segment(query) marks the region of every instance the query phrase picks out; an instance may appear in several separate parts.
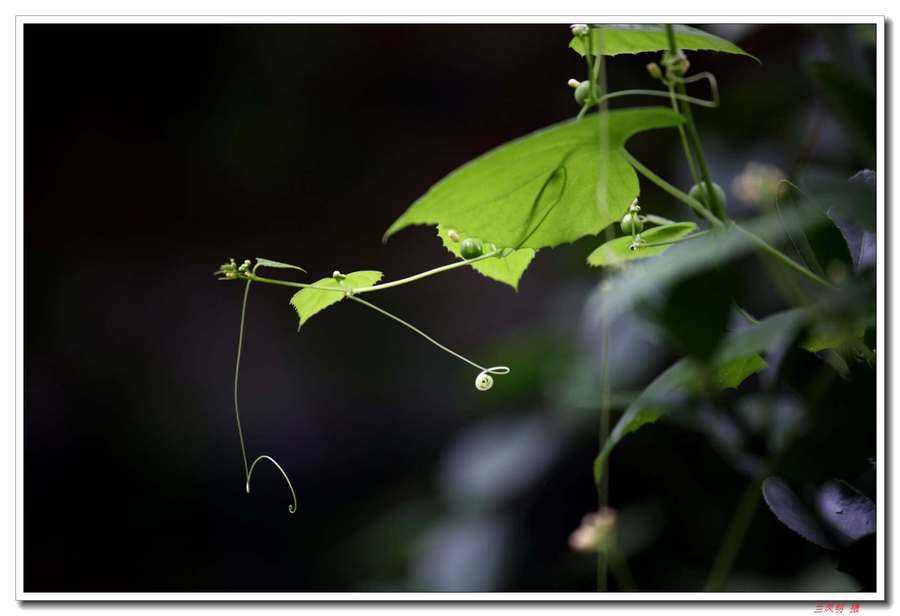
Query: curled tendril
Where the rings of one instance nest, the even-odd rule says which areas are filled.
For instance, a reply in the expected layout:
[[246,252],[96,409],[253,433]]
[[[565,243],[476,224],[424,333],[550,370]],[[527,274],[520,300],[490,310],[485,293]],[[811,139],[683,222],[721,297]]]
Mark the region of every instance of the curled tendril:
[[[289,477],[279,463],[268,455],[258,455],[248,467],[246,449],[243,436],[238,403],[238,392],[240,363],[242,353],[246,310],[251,280],[247,280],[243,296],[234,378],[234,408],[245,473],[245,488],[248,495],[250,491],[250,482],[253,470],[259,461],[265,459],[270,461],[280,472],[284,478],[292,495],[293,504],[289,505],[288,509],[291,514],[295,513],[298,509],[296,494]],[[254,275],[260,264],[258,263],[253,269]]]
[[511,368],[504,366],[497,366],[493,367],[485,368],[476,376],[475,383],[476,388],[480,391],[488,391],[493,385],[493,377],[490,375],[504,375],[509,374]]
[[254,460],[250,466],[247,474],[245,486],[246,492],[250,494],[250,482],[254,468],[259,461],[264,460],[270,461],[278,470],[284,478],[291,493],[293,501],[293,504],[288,506],[289,513],[293,514],[297,511],[298,505],[295,491],[289,478],[285,471],[277,461],[268,455],[259,455]]

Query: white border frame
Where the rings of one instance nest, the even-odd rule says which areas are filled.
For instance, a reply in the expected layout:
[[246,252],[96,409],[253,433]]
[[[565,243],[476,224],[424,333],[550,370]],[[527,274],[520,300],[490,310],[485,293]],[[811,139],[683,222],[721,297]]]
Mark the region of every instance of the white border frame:
[[[743,601],[832,602],[856,603],[886,600],[885,583],[885,503],[887,496],[885,489],[885,374],[886,352],[885,275],[886,265],[885,176],[889,171],[885,164],[885,20],[883,16],[747,16],[673,15],[665,16],[529,15],[525,16],[497,15],[460,16],[456,15],[260,15],[231,13],[227,15],[122,15],[96,14],[60,15],[17,15],[15,21],[15,258],[16,373],[15,454],[16,503],[15,510],[15,598],[19,601],[427,601],[527,601],[616,602]],[[394,593],[242,593],[28,593],[24,591],[22,526],[23,522],[23,297],[24,286],[23,223],[23,27],[28,23],[337,23],[643,23],[663,23],[669,21],[700,23],[863,23],[876,25],[877,61],[877,317],[876,347],[879,352],[877,367],[877,538],[877,592],[860,593],[728,593],[689,592],[675,593],[458,593],[436,592]]]

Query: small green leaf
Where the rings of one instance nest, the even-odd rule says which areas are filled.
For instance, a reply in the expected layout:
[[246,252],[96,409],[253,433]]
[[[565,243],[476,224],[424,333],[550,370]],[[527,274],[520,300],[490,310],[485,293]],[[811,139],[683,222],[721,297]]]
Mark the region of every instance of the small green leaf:
[[736,389],[748,377],[761,371],[767,367],[765,360],[758,354],[754,354],[748,356],[740,357],[722,364],[716,367],[713,377],[716,384],[720,389]]
[[378,282],[382,277],[382,273],[377,271],[358,271],[347,274],[340,281],[332,277],[324,278],[312,283],[316,288],[307,287],[294,294],[290,301],[300,318],[300,327],[309,320],[312,316],[345,298],[347,290],[371,286]]
[[[535,250],[528,248],[516,250],[504,257],[497,257],[471,263],[471,267],[486,277],[511,286],[517,290],[520,278],[536,254]],[[460,242],[454,242],[448,237],[446,228],[439,225],[437,228],[439,236],[445,248],[455,256],[461,259],[460,250]]]
[[258,266],[281,269],[294,269],[306,273],[306,271],[301,267],[268,259],[259,257],[256,257],[257,264]]
[[[647,258],[661,254],[675,244],[643,247],[633,250],[629,247],[634,243],[632,236],[624,236],[609,241],[601,245],[590,254],[587,259],[588,264],[592,266],[600,266],[619,265],[627,261]],[[648,244],[663,242],[674,242],[687,236],[696,229],[696,224],[689,222],[683,222],[651,228],[641,233],[641,238]]]
[[[591,27],[592,51],[596,55],[600,49],[602,35],[602,54],[610,56],[648,52],[657,52],[670,49],[664,24],[605,24]],[[674,25],[674,31],[679,48],[683,50],[696,51],[715,51],[743,55],[760,61],[730,41],[696,28],[682,25]],[[584,43],[579,37],[573,37],[569,46],[584,57],[586,51]]]
[[843,349],[855,346],[862,340],[865,334],[865,324],[858,324],[854,326],[844,326],[834,327],[829,322],[813,328],[813,329],[801,345],[805,350],[814,353],[829,349]]
[[500,146],[455,170],[435,185],[391,225],[384,236],[385,240],[407,226],[419,224],[440,225],[457,230],[462,236],[475,237],[498,246],[539,249],[576,241],[586,235],[594,235],[610,224],[620,219],[639,192],[638,176],[623,156],[624,143],[633,135],[641,131],[679,125],[684,119],[671,109],[659,107],[616,110],[556,124]]
[[[724,388],[736,387],[752,374],[763,369],[766,364],[759,354],[764,353],[777,342],[793,335],[802,324],[808,314],[802,310],[796,309],[775,314],[744,329],[733,332],[728,335],[709,364],[713,371],[713,381]],[[670,367],[652,382],[627,409],[614,428],[595,461],[594,469],[595,477],[599,480],[603,465],[616,445],[628,434],[649,423],[653,423],[666,414],[672,406],[670,401],[691,392],[700,378],[697,363],[691,358],[684,358]]]

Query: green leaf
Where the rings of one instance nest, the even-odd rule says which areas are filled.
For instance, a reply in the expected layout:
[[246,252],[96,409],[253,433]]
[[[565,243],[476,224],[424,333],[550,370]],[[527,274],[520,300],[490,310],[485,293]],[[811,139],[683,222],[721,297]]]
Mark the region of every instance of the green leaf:
[[610,111],[556,124],[500,146],[455,170],[435,185],[390,226],[384,237],[385,241],[396,232],[410,225],[431,224],[456,229],[462,236],[478,238],[502,248],[544,248],[575,241],[586,235],[593,235],[621,217],[639,193],[638,177],[622,155],[625,141],[640,131],[680,125],[684,118],[664,106]]
[[849,347],[855,347],[865,336],[865,325],[861,323],[853,325],[843,325],[837,326],[826,322],[814,327],[801,346],[808,351],[814,353],[830,349],[840,350]]
[[324,278],[312,283],[316,288],[307,287],[294,294],[290,301],[300,318],[300,327],[314,315],[328,307],[344,299],[347,290],[371,286],[377,283],[382,277],[382,273],[377,271],[357,271],[345,275],[344,279],[340,281],[332,277]]
[[737,358],[719,365],[715,370],[713,378],[717,386],[721,389],[736,389],[747,378],[751,375],[759,372],[766,368],[767,364],[763,358],[757,354]]
[[259,266],[280,269],[294,269],[306,273],[306,271],[301,267],[268,259],[259,257],[256,257],[257,265]]
[[[624,236],[606,242],[593,251],[587,258],[587,263],[592,266],[600,266],[619,265],[627,261],[642,259],[661,254],[675,244],[645,247],[634,250],[630,248],[633,241],[632,236]],[[696,229],[696,224],[689,222],[683,222],[650,228],[641,234],[641,238],[648,244],[663,242],[674,242],[685,237]]]
[[[713,382],[724,388],[739,386],[747,377],[765,368],[765,362],[759,355],[781,340],[793,335],[802,324],[807,315],[803,310],[797,309],[778,313],[744,329],[730,333],[709,365],[713,371]],[[673,365],[656,378],[627,409],[614,428],[595,461],[594,469],[595,477],[599,480],[603,465],[616,445],[627,435],[645,425],[656,421],[667,413],[672,407],[671,401],[692,392],[702,377],[700,366],[691,358],[684,358]]]
[[[837,226],[814,201],[796,186],[787,181],[780,183],[775,202],[778,213],[786,223],[795,228],[787,234],[801,261],[810,269],[821,277],[829,279],[832,272],[850,272],[853,268],[853,262],[847,242]],[[799,216],[813,222],[812,228],[806,230],[794,223]]]
[[[592,49],[595,56],[601,48],[601,34],[602,36],[602,54],[610,56],[648,52],[657,52],[669,49],[668,37],[664,25],[658,24],[607,24],[591,26]],[[744,55],[759,62],[758,58],[746,52],[736,45],[727,40],[696,28],[682,25],[675,25],[674,30],[679,49],[693,51],[713,51]],[[583,57],[586,53],[584,42],[578,37],[573,37],[569,46]]]
[[[599,308],[593,315],[595,319],[613,318],[647,298],[655,296],[682,280],[699,272],[724,265],[757,249],[756,245],[743,233],[731,226],[724,229],[714,229],[699,238],[673,245],[664,259],[651,259],[635,263],[628,269],[607,278],[595,291],[595,298],[603,297],[603,301],[595,303]],[[796,229],[811,229],[816,221],[808,221],[801,218],[791,223],[784,223],[775,212],[754,220],[741,223],[742,227],[771,244],[776,245],[785,239],[786,235]]]
[[[536,254],[535,250],[528,248],[524,248],[514,251],[506,257],[497,257],[471,263],[471,267],[488,278],[510,285],[517,290],[520,278]],[[447,235],[447,229],[439,224],[437,228],[439,236],[445,248],[455,256],[461,259],[460,252],[460,243],[452,241]]]

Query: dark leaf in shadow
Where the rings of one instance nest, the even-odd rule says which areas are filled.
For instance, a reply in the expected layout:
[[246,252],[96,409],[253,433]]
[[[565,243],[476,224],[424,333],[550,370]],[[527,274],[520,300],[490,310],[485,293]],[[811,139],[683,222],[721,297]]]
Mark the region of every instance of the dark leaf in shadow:
[[809,541],[826,549],[835,549],[835,545],[829,537],[828,533],[810,509],[784,481],[776,477],[769,477],[762,483],[762,493],[767,504],[777,518],[789,528]]
[[874,502],[844,481],[829,481],[819,490],[816,500],[816,508],[819,515],[842,540],[843,544],[848,544],[875,531],[876,512]]

